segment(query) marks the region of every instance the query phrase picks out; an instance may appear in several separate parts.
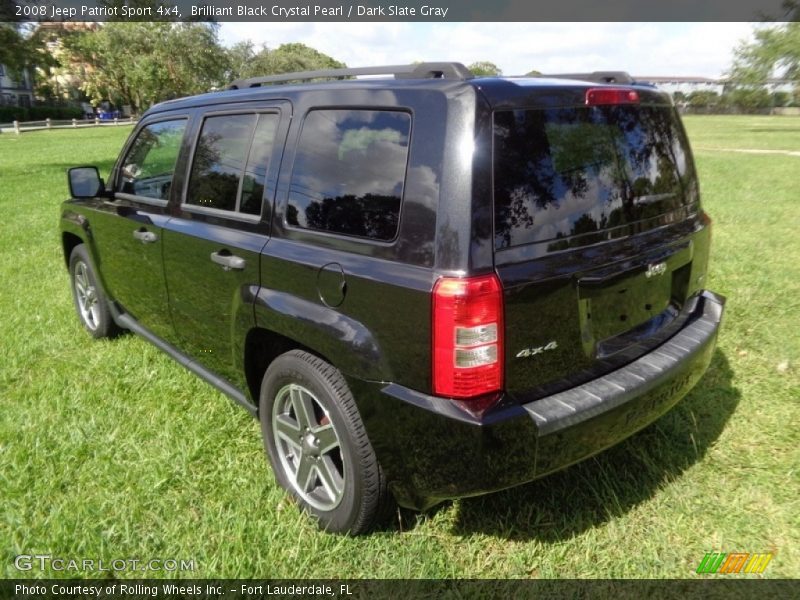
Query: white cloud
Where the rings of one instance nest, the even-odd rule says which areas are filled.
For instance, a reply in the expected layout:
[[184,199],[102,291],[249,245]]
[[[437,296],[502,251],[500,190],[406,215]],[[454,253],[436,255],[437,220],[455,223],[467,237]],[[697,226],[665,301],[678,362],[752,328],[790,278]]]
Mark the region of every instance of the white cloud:
[[408,23],[226,23],[221,26],[221,40],[228,45],[245,39],[272,47],[289,42],[302,42],[352,66],[407,63],[417,60],[453,60],[467,64],[480,60],[488,60],[500,66],[506,74],[522,74],[533,69],[545,72],[576,72],[596,70],[625,70],[636,75],[689,75],[718,77],[730,66],[733,49],[741,39],[750,37],[753,24],[743,23]]

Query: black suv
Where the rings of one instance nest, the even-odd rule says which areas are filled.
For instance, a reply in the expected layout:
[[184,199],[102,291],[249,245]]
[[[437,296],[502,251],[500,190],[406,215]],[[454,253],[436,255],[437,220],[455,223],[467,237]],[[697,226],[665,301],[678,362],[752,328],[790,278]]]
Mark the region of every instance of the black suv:
[[369,530],[393,504],[422,510],[445,499],[500,490],[559,470],[624,439],[668,411],[699,379],[711,360],[725,300],[705,289],[711,222],[700,206],[696,173],[684,130],[669,97],[618,72],[517,78],[476,78],[459,63],[427,63],[418,65],[299,73],[234,82],[230,90],[166,102],[150,109],[134,129],[105,185],[93,166],[69,170],[71,199],[63,204],[60,226],[78,317],[92,336],[104,337],[126,328],[144,337],[260,418],[266,450],[278,481],[328,531],[359,533]]

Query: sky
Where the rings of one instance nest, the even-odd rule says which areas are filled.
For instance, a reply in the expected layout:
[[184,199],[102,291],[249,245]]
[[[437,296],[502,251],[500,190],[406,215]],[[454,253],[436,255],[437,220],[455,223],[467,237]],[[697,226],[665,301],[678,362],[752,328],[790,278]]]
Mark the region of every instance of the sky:
[[220,29],[220,40],[226,45],[249,39],[257,46],[264,44],[271,48],[290,42],[302,42],[352,67],[410,63],[414,61],[455,61],[467,64],[486,59],[499,66],[505,75],[520,75],[535,69],[543,73],[624,70],[634,75],[665,76],[669,75],[719,77],[730,67],[735,46],[743,39],[752,39],[753,23],[527,23],[311,23],[225,22]]

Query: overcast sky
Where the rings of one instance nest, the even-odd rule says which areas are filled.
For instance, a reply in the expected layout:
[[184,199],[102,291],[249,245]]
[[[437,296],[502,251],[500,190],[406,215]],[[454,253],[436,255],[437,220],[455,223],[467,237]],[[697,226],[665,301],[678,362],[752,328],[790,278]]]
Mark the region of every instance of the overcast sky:
[[344,62],[350,67],[408,63],[419,60],[452,60],[467,64],[480,60],[495,62],[507,75],[523,74],[533,69],[546,73],[603,70],[624,70],[634,75],[685,75],[720,77],[730,65],[733,49],[741,39],[750,39],[753,26],[747,23],[275,23],[259,22],[237,23],[226,22],[221,25],[220,38],[225,45],[249,39],[257,45],[264,44],[272,48],[286,42],[301,42]]

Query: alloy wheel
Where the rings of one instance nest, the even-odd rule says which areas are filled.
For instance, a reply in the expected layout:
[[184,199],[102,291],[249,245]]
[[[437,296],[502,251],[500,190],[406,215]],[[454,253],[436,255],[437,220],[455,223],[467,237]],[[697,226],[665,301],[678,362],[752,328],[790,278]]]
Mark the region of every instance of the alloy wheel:
[[312,507],[322,511],[330,511],[337,507],[342,499],[346,482],[346,476],[340,439],[328,412],[310,390],[295,383],[282,387],[277,394],[273,405],[272,426],[278,458],[295,492]]

